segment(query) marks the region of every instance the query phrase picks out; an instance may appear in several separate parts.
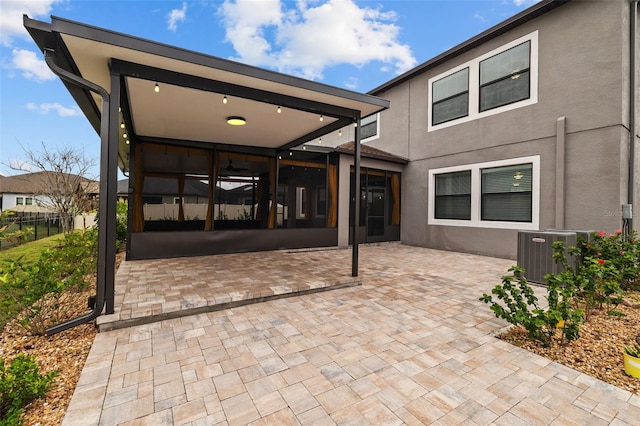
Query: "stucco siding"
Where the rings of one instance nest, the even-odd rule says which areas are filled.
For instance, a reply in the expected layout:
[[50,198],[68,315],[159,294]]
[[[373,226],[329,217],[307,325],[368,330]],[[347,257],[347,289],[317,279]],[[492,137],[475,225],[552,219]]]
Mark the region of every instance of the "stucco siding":
[[[538,229],[558,228],[604,230],[610,232],[621,227],[620,207],[627,199],[629,141],[628,131],[629,67],[628,4],[625,0],[597,1],[577,0],[555,9],[380,94],[391,101],[391,108],[381,114],[381,136],[376,142],[376,147],[392,152],[401,152],[410,160],[403,175],[402,241],[408,244],[511,258],[516,256],[517,230],[487,227],[430,225],[427,211],[430,201],[429,170],[531,156],[540,156]],[[429,82],[460,66],[465,66],[519,39],[531,40],[532,50],[537,42],[537,102],[475,119],[468,118],[429,129]],[[558,163],[557,149],[564,153],[564,162]],[[394,132],[384,132],[388,125]],[[560,118],[564,126],[557,126]]]
[[568,135],[567,140],[566,188],[565,193],[566,225],[567,229],[584,229],[612,231],[621,227],[621,204],[626,201],[627,173],[626,163],[628,150],[623,129],[619,126],[605,129],[597,129],[587,132],[581,132]]

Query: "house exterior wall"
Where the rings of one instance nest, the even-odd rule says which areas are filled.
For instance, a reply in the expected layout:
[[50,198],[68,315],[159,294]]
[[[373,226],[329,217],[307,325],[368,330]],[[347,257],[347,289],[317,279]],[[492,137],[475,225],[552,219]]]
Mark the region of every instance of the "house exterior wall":
[[2,195],[2,211],[8,210],[14,208],[18,206],[17,202],[17,198],[22,198],[23,202],[22,206],[24,206],[26,198],[30,198],[33,200],[31,205],[36,206],[38,205],[38,199],[43,199],[43,196],[35,196],[32,194],[5,193],[4,193]]
[[[408,244],[511,258],[516,257],[517,227],[486,227],[434,225],[427,213],[430,201],[429,170],[532,156],[539,157],[539,180],[536,184],[540,197],[537,228],[587,229],[612,231],[621,227],[620,205],[627,202],[629,127],[629,5],[626,0],[584,1],[577,0],[559,7],[386,91],[374,93],[391,101],[391,108],[381,113],[380,137],[370,142],[372,146],[409,159],[402,178],[402,241]],[[537,41],[537,102],[527,106],[429,130],[429,80],[485,55],[522,37],[535,37]]]
[[25,197],[24,195],[20,194],[16,194],[4,193],[2,196],[2,211],[10,209],[16,207],[16,198],[19,197]]

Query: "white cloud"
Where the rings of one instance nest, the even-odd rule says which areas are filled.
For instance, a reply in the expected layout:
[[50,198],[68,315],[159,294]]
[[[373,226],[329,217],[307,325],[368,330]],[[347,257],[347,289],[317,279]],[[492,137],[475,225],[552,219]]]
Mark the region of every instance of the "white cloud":
[[520,7],[521,6],[529,6],[534,4],[540,1],[541,0],[513,0],[513,2],[516,6]]
[[359,80],[357,77],[351,76],[353,77],[349,77],[343,84],[345,87],[351,90],[356,90],[359,84]]
[[219,11],[225,19],[227,41],[231,42],[238,55],[235,59],[255,65],[272,67],[281,71],[313,79],[320,79],[326,67],[339,64],[352,64],[359,67],[373,61],[378,61],[393,66],[397,75],[415,66],[416,61],[409,46],[398,41],[400,29],[395,23],[396,17],[395,12],[384,12],[379,8],[358,7],[353,0],[301,1],[293,3],[276,0],[253,1],[249,0],[226,0]]
[[184,1],[181,9],[173,9],[168,15],[168,29],[172,31],[177,31],[177,22],[184,22],[186,19],[187,3]]
[[36,111],[42,114],[47,114],[52,111],[57,113],[61,117],[69,117],[76,116],[80,115],[80,111],[77,107],[73,107],[69,108],[62,105],[58,103],[43,103],[39,104],[32,103],[28,103],[26,106],[28,110]]
[[37,54],[33,51],[22,49],[14,49],[12,52],[11,68],[19,70],[25,78],[41,82],[55,79],[55,76],[48,67],[43,59],[38,58]]
[[27,14],[31,18],[49,15],[52,5],[63,2],[63,0],[2,0],[0,3],[0,44],[7,46],[11,46],[12,40],[16,37],[27,38],[28,34],[23,25],[23,14]]

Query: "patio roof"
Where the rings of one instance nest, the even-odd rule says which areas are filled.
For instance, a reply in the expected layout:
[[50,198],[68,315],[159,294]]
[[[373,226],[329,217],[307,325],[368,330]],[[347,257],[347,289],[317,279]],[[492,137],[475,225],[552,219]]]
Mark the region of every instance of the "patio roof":
[[[359,123],[361,118],[389,108],[389,101],[371,95],[358,93],[143,39],[55,17],[49,23],[33,20],[24,14],[24,26],[44,54],[47,65],[63,82],[101,138],[99,242],[96,301],[93,312],[47,329],[47,333],[52,334],[96,318],[106,304],[106,313],[114,313],[115,225],[117,186],[116,167],[129,171],[130,151],[139,141],[186,146],[187,158],[191,147],[208,147],[228,151],[252,151],[271,156],[277,162],[278,152],[290,149],[345,126]],[[360,149],[359,131],[356,131],[354,163],[355,171],[355,186],[359,187]],[[352,243],[352,277],[358,274],[358,242]],[[231,127],[226,121],[233,116],[242,117],[247,125]],[[358,217],[360,205],[357,200],[352,217]],[[214,173],[208,165],[208,176]],[[353,227],[353,241],[357,240]]]
[[[388,108],[389,102],[383,99],[195,52],[55,17],[48,24],[24,16],[25,26],[42,51],[49,49],[54,51],[55,62],[62,68],[110,91],[111,73],[122,74],[121,86],[123,90],[120,121],[126,125],[120,130],[119,147],[119,167],[128,170],[128,147],[123,132],[138,140],[169,141],[185,144],[202,143],[283,150],[296,146],[344,126],[358,119]],[[100,133],[101,100],[99,95],[65,82],[68,89],[96,131]],[[242,126],[230,126],[226,121],[229,116],[242,116],[248,124]]]

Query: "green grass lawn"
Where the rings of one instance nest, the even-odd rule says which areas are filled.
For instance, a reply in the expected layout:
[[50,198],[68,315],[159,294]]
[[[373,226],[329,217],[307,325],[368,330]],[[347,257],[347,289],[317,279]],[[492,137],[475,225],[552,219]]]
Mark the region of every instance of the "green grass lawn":
[[28,263],[33,262],[37,260],[42,250],[59,245],[60,240],[65,236],[62,234],[58,234],[53,236],[40,239],[36,241],[30,241],[21,245],[10,248],[0,251],[0,271],[5,259],[16,259],[21,256],[23,256],[23,262]]

